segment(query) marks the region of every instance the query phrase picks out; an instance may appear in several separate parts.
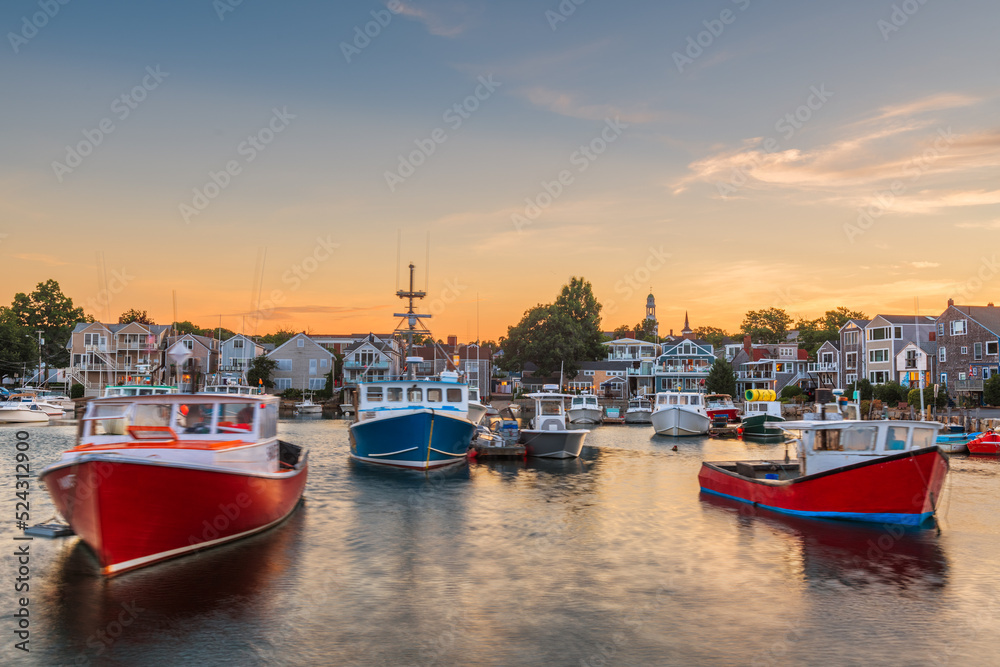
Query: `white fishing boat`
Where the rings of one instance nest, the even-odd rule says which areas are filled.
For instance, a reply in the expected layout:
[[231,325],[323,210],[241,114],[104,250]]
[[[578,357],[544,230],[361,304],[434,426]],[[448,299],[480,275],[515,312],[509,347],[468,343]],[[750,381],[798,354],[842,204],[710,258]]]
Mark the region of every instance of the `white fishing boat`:
[[591,424],[597,424],[601,422],[603,415],[603,411],[599,403],[597,396],[592,394],[571,395],[571,402],[568,414],[570,423]]
[[711,422],[707,414],[703,395],[696,392],[660,392],[655,395],[655,403],[651,418],[655,433],[659,435],[674,436],[686,436],[701,435],[708,432]]
[[561,459],[575,458],[580,455],[588,430],[571,430],[567,428],[568,418],[564,402],[574,396],[556,393],[556,385],[544,385],[545,391],[526,395],[535,401],[535,415],[532,420],[530,429],[520,430],[519,444],[524,444],[527,456]]
[[478,387],[469,386],[468,419],[478,426],[489,411],[489,407],[481,402],[479,396]]
[[301,401],[295,404],[295,413],[301,415],[314,415],[322,413],[322,405],[313,402],[310,398],[306,397]]
[[624,416],[626,424],[651,424],[652,407],[648,399],[640,396],[630,399]]
[[0,403],[0,423],[26,423],[49,422],[49,416],[37,404],[29,402],[25,403],[18,400]]
[[63,408],[59,405],[41,398],[36,393],[19,393],[12,394],[4,404],[17,408],[17,404],[37,406],[37,409],[45,413],[49,417],[55,418],[62,417],[64,412]]
[[127,397],[151,395],[165,395],[178,393],[177,386],[159,385],[129,384],[131,385],[122,385],[106,386],[102,395],[104,397]]

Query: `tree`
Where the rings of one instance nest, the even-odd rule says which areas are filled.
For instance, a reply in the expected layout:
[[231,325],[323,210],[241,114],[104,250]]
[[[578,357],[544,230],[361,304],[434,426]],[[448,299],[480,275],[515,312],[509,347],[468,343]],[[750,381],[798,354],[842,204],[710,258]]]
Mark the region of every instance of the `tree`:
[[737,396],[737,391],[736,378],[731,364],[724,359],[716,359],[711,368],[705,380],[705,385],[707,393],[723,394],[727,394],[731,396]]
[[182,322],[174,323],[174,328],[179,335],[191,334],[196,335],[204,335],[205,332],[201,328],[189,321],[184,321]]
[[987,404],[992,406],[996,406],[1000,405],[1000,375],[992,375],[984,384],[984,399]]
[[636,340],[658,343],[658,337],[655,331],[656,325],[656,321],[649,319],[645,319],[636,325],[635,330],[635,336]]
[[901,402],[908,401],[908,390],[897,382],[891,381],[873,387],[873,397],[886,405],[894,406]]
[[57,281],[50,279],[47,281],[38,283],[35,291],[28,295],[21,293],[15,294],[10,310],[17,323],[28,330],[34,335],[36,331],[41,331],[44,342],[41,353],[42,363],[50,367],[64,367],[69,365],[69,354],[66,348],[76,322],[92,322],[93,318],[85,314],[82,308],[73,306],[72,299],[63,294]]
[[822,317],[811,320],[800,319],[795,326],[799,332],[798,340],[811,357],[815,356],[817,350],[827,341],[835,341],[839,339],[839,330],[850,319],[865,319],[864,313],[857,311],[852,311],[842,306],[826,312]]
[[861,378],[857,383],[851,383],[846,387],[845,394],[849,400],[854,401],[854,391],[859,390],[861,400],[867,401],[873,399],[873,388],[871,382],[865,378]]
[[582,278],[573,276],[568,284],[563,287],[553,306],[565,312],[578,327],[579,342],[583,351],[578,360],[597,360],[605,355],[604,339],[600,325],[601,321],[600,312],[602,307],[593,293],[591,284]]
[[[934,391],[933,387],[926,387],[924,390],[924,407],[934,406],[940,410],[948,405],[948,393],[943,390],[939,392],[935,405]],[[907,395],[907,400],[908,404],[915,407],[919,410],[921,402],[920,397],[920,388],[912,388]]]
[[154,325],[154,323],[145,310],[140,311],[135,309],[130,309],[121,315],[118,320],[118,324],[127,324],[133,322],[135,322],[146,325]]
[[704,340],[713,346],[713,348],[719,348],[725,340],[731,337],[722,329],[710,326],[703,326],[695,329],[694,334],[696,338]]
[[795,384],[784,386],[780,393],[780,399],[792,400],[803,395],[804,393],[801,387]]
[[283,329],[279,329],[277,332],[261,336],[259,342],[267,344],[272,344],[276,347],[281,345],[295,336],[298,332]]
[[785,342],[792,319],[784,310],[773,307],[756,311],[748,311],[741,325],[741,331],[745,334],[749,334],[754,342],[773,343]]
[[254,358],[251,362],[246,374],[248,384],[253,387],[259,386],[262,383],[266,390],[275,387],[271,377],[273,372],[277,367],[277,362],[265,355],[261,355]]
[[628,338],[632,337],[633,333],[633,329],[626,325],[622,325],[613,330],[614,338],[615,340],[623,338]]
[[38,355],[37,341],[33,332],[25,327],[20,325],[17,318],[9,308],[0,307],[0,378],[11,377],[15,374],[24,375],[27,369],[32,367],[37,363]]
[[334,374],[334,368],[324,376],[326,381],[324,389],[319,390],[314,392],[314,396],[322,401],[330,400],[332,398],[334,390],[334,384],[333,380]]

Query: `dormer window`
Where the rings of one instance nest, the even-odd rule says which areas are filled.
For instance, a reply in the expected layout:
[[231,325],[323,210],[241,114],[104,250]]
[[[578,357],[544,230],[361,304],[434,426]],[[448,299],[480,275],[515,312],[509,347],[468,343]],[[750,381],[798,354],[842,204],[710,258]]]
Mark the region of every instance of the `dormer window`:
[[953,320],[951,323],[951,335],[965,335],[967,332],[967,321],[963,319],[964,320]]

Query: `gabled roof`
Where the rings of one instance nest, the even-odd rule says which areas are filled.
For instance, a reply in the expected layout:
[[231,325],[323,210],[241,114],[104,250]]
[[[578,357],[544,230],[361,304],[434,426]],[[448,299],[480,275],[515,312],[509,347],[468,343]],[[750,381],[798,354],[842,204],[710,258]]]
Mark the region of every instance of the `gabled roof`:
[[825,347],[829,346],[833,348],[837,351],[840,351],[840,346],[839,341],[831,341],[827,340],[817,349],[817,353]]
[[874,319],[881,319],[891,324],[897,324],[901,325],[908,324],[912,325],[915,324],[933,324],[936,318],[925,316],[903,315],[889,315],[877,314],[869,323],[874,322]]
[[[116,333],[127,326],[134,323],[118,324],[119,323],[109,324],[98,322],[77,322],[72,332],[74,334],[82,332],[88,328],[95,325],[101,326],[112,333]],[[158,335],[171,328],[169,325],[147,325],[139,324],[144,327],[154,334]]]
[[299,333],[294,336],[273,350],[267,353],[269,357],[291,343],[301,338],[306,340],[312,343],[323,352],[332,358],[333,354],[310,338],[309,336],[304,333]]
[[838,332],[842,332],[851,325],[857,328],[863,328],[867,326],[871,321],[866,319],[849,319],[845,324],[841,326]]
[[1000,308],[993,306],[961,306],[953,305],[948,308],[954,309],[974,320],[979,324],[999,337],[1000,337]]
[[349,354],[366,345],[370,345],[380,352],[388,355],[392,349],[391,340],[387,341],[383,341],[377,336],[373,334],[368,334],[367,336],[350,344],[344,349],[343,353],[345,357]]

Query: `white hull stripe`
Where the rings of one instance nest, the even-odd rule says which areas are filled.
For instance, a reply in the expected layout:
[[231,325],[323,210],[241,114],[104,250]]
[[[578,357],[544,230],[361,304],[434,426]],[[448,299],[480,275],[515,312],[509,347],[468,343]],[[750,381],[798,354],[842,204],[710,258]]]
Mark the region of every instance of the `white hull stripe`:
[[369,454],[370,457],[382,457],[391,456],[412,451],[419,449],[416,447],[412,447],[407,449],[381,454]]
[[466,457],[468,452],[457,454],[444,451],[431,447],[430,446],[430,450],[447,456],[458,457]]
[[432,461],[428,462],[423,460],[418,461],[414,460],[405,461],[393,460],[390,461],[370,458],[351,454],[352,458],[362,461],[384,465],[409,468],[425,469],[445,466],[446,465],[453,465],[462,459],[457,459],[438,461]]

